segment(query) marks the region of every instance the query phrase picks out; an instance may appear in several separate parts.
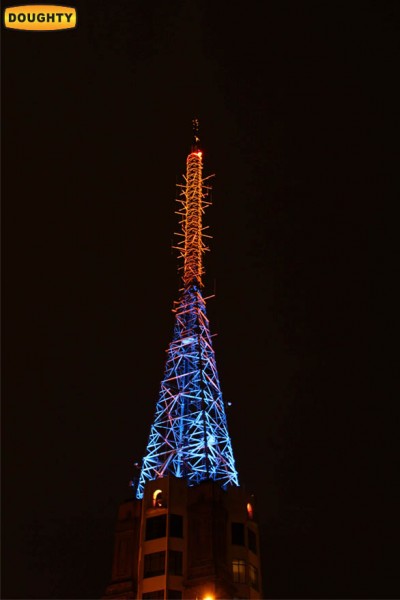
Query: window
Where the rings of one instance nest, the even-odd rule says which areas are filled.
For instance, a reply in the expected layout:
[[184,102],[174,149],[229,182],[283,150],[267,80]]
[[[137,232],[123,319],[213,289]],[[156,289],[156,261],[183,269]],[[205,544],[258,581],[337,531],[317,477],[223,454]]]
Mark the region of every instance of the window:
[[253,553],[257,554],[257,539],[256,535],[254,531],[250,529],[248,529],[248,543],[249,551],[250,549]]
[[169,563],[168,570],[169,574],[176,575],[182,575],[182,553],[183,552],[170,550],[169,553]]
[[183,517],[180,515],[170,514],[169,527],[169,535],[172,537],[178,538],[182,538],[183,536]]
[[151,540],[163,537],[165,537],[166,533],[166,514],[154,517],[152,517],[147,519],[146,524],[145,540]]
[[244,537],[244,524],[240,523],[234,523],[234,521],[231,525],[232,540],[232,544],[242,546],[244,546],[245,542]]
[[258,572],[256,568],[252,565],[249,565],[249,570],[250,584],[253,588],[258,589]]
[[244,560],[233,560],[232,563],[233,575],[233,579],[234,583],[246,583],[246,564]]
[[164,574],[165,570],[165,551],[144,555],[144,573],[143,577],[146,578]]
[[176,590],[168,590],[167,593],[167,599],[170,600],[181,600],[182,598],[182,591]]
[[156,591],[143,593],[142,596],[143,600],[164,600],[164,590],[158,590]]

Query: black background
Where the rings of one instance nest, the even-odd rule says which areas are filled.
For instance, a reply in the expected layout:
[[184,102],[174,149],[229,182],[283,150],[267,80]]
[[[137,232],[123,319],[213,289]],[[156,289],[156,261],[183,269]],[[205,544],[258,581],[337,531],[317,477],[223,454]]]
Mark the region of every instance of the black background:
[[[395,598],[399,595],[395,501],[397,471],[393,459],[397,430],[383,373],[378,368],[371,349],[384,356],[388,348],[374,339],[393,328],[379,274],[388,257],[384,216],[395,219],[394,202],[397,177],[390,150],[399,111],[395,96],[398,74],[398,2],[250,1],[242,4],[202,1],[98,0],[79,5],[77,30],[47,33],[3,31],[3,475],[3,598],[99,598],[110,578],[117,504],[129,495],[128,482],[145,449],[173,323],[171,308],[180,286],[172,244],[177,225],[175,191],[191,143],[191,118],[199,117],[206,174],[214,173],[213,204],[205,216],[214,236],[206,262],[206,295],[217,293],[208,305],[224,399],[232,402],[228,422],[241,483],[256,494],[262,529],[265,596],[271,598]],[[380,311],[370,310],[377,299]]]

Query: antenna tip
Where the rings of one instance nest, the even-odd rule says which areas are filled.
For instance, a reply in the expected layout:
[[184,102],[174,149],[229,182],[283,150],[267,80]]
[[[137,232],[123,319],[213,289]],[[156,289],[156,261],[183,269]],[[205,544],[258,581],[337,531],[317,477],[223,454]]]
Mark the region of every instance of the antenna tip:
[[192,120],[192,124],[194,139],[194,145],[197,146],[197,145],[200,141],[200,139],[198,135],[199,131],[199,120],[200,119],[196,118]]

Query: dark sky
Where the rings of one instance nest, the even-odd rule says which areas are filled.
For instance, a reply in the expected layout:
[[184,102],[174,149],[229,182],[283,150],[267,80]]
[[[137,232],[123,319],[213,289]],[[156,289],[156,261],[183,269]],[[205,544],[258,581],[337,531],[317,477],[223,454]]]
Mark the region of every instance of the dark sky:
[[[99,598],[110,579],[114,528],[118,504],[127,497],[133,462],[144,453],[173,324],[171,309],[180,288],[172,244],[177,227],[175,186],[184,170],[191,139],[191,118],[199,117],[206,174],[214,173],[213,204],[205,216],[215,238],[206,262],[206,295],[217,293],[208,305],[224,399],[232,402],[228,422],[241,483],[257,495],[263,537],[264,585],[267,598],[399,598],[397,555],[391,549],[396,541],[394,444],[398,434],[372,347],[382,356],[388,347],[376,344],[376,332],[392,329],[378,274],[386,259],[378,238],[385,241],[386,200],[394,204],[396,179],[389,151],[398,113],[397,100],[399,20],[397,1],[341,2],[268,0],[238,4],[222,1],[92,0],[79,7],[77,30],[51,33],[3,32],[3,598]],[[371,307],[377,299],[381,310],[375,318]],[[384,421],[394,422],[389,433]]]

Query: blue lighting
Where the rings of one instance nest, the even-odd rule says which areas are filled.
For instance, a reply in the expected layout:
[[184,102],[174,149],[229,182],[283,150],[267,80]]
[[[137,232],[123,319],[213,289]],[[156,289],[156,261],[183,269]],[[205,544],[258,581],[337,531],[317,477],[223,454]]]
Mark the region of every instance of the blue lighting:
[[146,452],[142,465],[136,493],[137,498],[142,499],[146,482],[171,474],[176,477],[187,479],[189,485],[194,485],[204,480],[210,479],[219,482],[223,488],[233,485],[239,485],[227,424],[225,410],[216,365],[204,300],[197,284],[192,284],[184,290],[175,310],[176,318],[173,339],[168,350],[166,365]]

